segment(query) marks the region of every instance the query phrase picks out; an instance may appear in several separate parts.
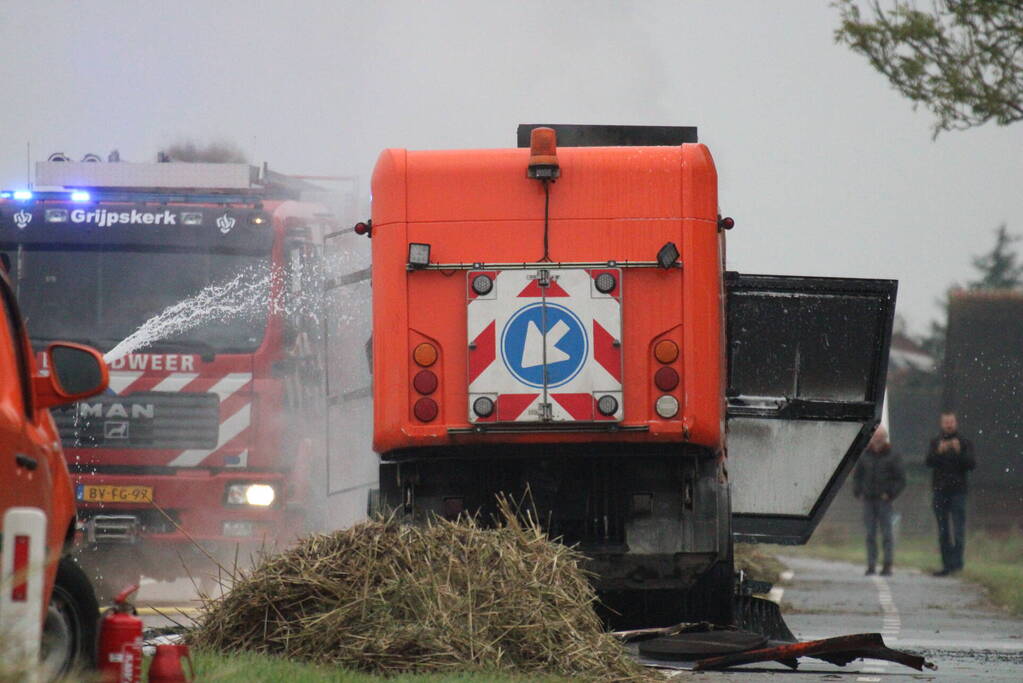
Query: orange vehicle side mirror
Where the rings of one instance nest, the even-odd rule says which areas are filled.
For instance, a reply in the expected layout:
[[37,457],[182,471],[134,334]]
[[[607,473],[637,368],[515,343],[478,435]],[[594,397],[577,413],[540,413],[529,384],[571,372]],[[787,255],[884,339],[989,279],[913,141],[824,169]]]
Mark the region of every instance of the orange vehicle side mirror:
[[56,342],[47,347],[45,352],[46,364],[50,371],[48,375],[38,375],[33,378],[37,407],[46,408],[67,404],[98,394],[107,388],[109,380],[108,368],[101,354],[91,347],[67,342]]

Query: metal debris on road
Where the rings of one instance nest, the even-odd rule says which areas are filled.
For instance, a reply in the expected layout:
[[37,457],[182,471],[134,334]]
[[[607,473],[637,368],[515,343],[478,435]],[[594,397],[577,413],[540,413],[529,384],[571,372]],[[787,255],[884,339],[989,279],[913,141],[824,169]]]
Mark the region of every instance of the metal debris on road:
[[898,663],[921,671],[925,668],[936,670],[936,665],[917,655],[888,648],[879,633],[866,633],[811,641],[777,644],[770,647],[703,659],[696,661],[692,670],[717,670],[756,662],[777,661],[796,670],[799,657],[812,657],[841,667],[856,659],[878,659]]

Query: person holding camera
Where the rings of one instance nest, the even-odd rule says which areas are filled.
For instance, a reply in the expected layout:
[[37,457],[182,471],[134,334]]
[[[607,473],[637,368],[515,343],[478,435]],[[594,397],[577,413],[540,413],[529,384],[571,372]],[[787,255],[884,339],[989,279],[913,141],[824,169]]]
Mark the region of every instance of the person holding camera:
[[883,557],[881,576],[889,576],[892,572],[894,548],[893,531],[893,500],[905,489],[906,482],[903,468],[897,455],[893,453],[884,425],[877,427],[867,447],[861,455],[854,471],[854,494],[857,499],[862,498],[864,507],[864,522],[866,529],[867,563],[866,576],[875,574],[877,555],[876,535],[878,526],[881,530]]
[[967,483],[967,473],[977,466],[972,444],[958,433],[957,415],[949,410],[941,414],[940,422],[941,434],[932,440],[925,461],[926,466],[932,469],[933,507],[937,522],[942,563],[942,570],[934,572],[934,576],[945,576],[961,570],[964,565],[965,527]]

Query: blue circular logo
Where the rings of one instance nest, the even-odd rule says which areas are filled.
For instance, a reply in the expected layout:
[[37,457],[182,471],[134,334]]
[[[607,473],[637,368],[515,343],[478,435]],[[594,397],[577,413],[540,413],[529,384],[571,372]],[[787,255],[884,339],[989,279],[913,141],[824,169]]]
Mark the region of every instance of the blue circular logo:
[[572,311],[561,305],[540,302],[528,305],[517,311],[508,321],[502,330],[500,347],[503,362],[510,372],[521,382],[532,387],[544,387],[544,374],[546,370],[546,386],[550,388],[564,385],[575,377],[584,366],[588,355],[588,339],[584,325]]

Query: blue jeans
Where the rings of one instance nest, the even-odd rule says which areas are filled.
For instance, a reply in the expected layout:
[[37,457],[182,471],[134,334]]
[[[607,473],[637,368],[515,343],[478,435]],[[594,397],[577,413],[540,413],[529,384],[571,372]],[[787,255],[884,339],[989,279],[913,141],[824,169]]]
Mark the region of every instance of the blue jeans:
[[893,563],[893,510],[891,501],[877,498],[864,499],[864,522],[866,530],[867,564],[870,568],[875,567],[877,558],[876,532],[879,526],[881,531],[884,567],[890,567]]
[[949,571],[957,571],[962,569],[964,565],[966,498],[966,492],[956,493],[948,493],[936,490],[933,499],[933,507],[937,520],[939,539],[943,568]]

